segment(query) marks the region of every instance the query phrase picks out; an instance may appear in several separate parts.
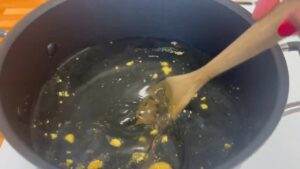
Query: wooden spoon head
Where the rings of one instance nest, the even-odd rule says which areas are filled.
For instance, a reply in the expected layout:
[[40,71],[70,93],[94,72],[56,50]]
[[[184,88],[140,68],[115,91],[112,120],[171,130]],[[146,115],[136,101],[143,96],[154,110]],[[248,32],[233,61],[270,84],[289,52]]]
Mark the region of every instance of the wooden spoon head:
[[148,94],[143,100],[140,104],[137,111],[137,124],[148,124],[153,125],[158,123],[158,121],[170,121],[170,114],[168,113],[169,109],[169,97],[170,99],[168,85],[165,80],[164,80],[152,86],[147,90]]
[[177,76],[169,77],[162,81],[150,87],[148,91],[149,95],[143,100],[139,107],[137,114],[137,124],[155,124],[160,125],[164,124],[165,125],[169,124],[171,120],[176,120],[182,111],[190,101],[198,90],[208,81],[204,81],[199,80],[195,81],[193,74],[189,74],[179,75]]

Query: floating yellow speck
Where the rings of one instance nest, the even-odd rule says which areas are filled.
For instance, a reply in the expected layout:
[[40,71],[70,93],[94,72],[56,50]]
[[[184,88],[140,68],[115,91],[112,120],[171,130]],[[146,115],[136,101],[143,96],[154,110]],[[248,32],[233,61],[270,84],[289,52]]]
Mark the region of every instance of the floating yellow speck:
[[231,149],[232,148],[232,144],[226,143],[224,145],[224,149],[227,150]]
[[71,133],[67,134],[64,138],[64,140],[71,144],[73,144],[75,142],[75,138],[74,134]]
[[56,76],[55,79],[57,83],[62,83],[62,79],[58,76]]
[[172,71],[172,68],[169,66],[164,66],[163,65],[162,70],[165,75],[169,75]]
[[200,106],[202,110],[207,110],[208,109],[208,105],[205,103],[201,103]]
[[58,102],[61,104],[64,102],[61,100]]
[[119,138],[112,138],[110,141],[110,145],[114,147],[118,147],[117,148],[122,146],[122,144],[123,144],[121,139]]
[[165,67],[163,66],[169,66],[169,63],[165,61],[161,61],[163,62],[160,62],[161,66]]
[[144,152],[135,152],[132,154],[131,161],[135,163],[139,163],[147,159],[148,157],[148,155]]
[[59,91],[58,94],[59,97],[70,97],[70,95],[68,91]]
[[169,64],[168,62],[164,61],[160,62],[160,63],[162,67],[162,70],[165,75],[169,75],[172,71],[172,69]]
[[158,162],[153,164],[148,168],[151,169],[172,169],[171,165],[165,162]]
[[126,66],[132,66],[134,63],[134,61],[130,61],[126,63]]
[[206,101],[207,98],[205,96],[200,99],[202,101]]
[[168,141],[168,136],[167,135],[163,135],[161,139],[161,143],[166,144]]
[[138,141],[141,143],[146,143],[147,141],[146,137],[142,136],[140,137],[139,137]]
[[156,73],[155,72],[152,76],[152,79],[157,79],[158,78],[158,74]]
[[72,159],[66,159],[66,166],[68,167],[72,166],[74,162],[73,161]]
[[57,139],[58,135],[55,133],[51,133],[50,136],[51,140],[53,140]]
[[151,129],[150,135],[155,136],[158,134],[158,130],[157,129],[153,129],[152,131]]
[[103,166],[103,161],[99,160],[94,160],[90,162],[87,168],[88,169],[101,169]]

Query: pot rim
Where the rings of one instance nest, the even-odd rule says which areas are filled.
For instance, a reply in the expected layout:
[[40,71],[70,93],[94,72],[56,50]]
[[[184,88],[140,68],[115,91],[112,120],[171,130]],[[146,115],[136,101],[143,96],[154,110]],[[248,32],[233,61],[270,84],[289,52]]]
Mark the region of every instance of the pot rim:
[[[273,132],[280,120],[287,100],[289,88],[289,81],[287,65],[284,58],[283,54],[279,46],[277,46],[271,49],[270,48],[277,69],[279,78],[278,85],[278,92],[274,108],[269,121],[267,121],[262,131],[260,131],[251,143],[250,143],[241,151],[225,162],[221,165],[216,167],[215,169],[227,169],[232,168],[245,160],[252,154],[261,147],[264,143],[270,136]],[[9,124],[3,112],[2,102],[0,100],[0,126],[1,130],[4,134],[7,140],[13,147],[19,153],[27,160],[33,164],[40,168],[53,169],[57,169],[56,167],[50,164],[44,160],[39,156],[28,146],[21,140],[17,136]],[[2,65],[9,50],[11,46],[17,38],[32,22],[45,13],[49,10],[53,8],[66,1],[67,0],[52,0],[45,3],[22,19],[14,28],[12,31],[10,31],[3,42],[0,46],[0,72],[2,68]],[[231,1],[227,0],[213,0],[216,2],[226,7],[241,17],[245,20],[250,24],[253,24],[250,13],[237,4]]]

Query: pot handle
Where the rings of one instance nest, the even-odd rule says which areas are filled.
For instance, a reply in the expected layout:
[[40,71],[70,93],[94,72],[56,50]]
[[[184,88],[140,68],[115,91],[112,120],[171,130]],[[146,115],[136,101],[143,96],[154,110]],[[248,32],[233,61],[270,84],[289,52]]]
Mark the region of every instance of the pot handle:
[[291,115],[295,113],[299,113],[300,111],[300,101],[296,102],[294,102],[287,104],[283,113],[282,117],[284,117],[288,115]]
[[280,46],[283,51],[298,51],[300,55],[300,41],[294,41],[292,42],[288,42],[281,45]]
[[[284,117],[288,115],[294,114],[295,113],[300,112],[300,101],[295,101],[297,102],[292,102],[287,104],[284,111],[282,116]],[[300,41],[291,41],[293,42],[289,42],[281,44],[280,46],[283,51],[298,51],[299,53],[299,57],[300,55]]]

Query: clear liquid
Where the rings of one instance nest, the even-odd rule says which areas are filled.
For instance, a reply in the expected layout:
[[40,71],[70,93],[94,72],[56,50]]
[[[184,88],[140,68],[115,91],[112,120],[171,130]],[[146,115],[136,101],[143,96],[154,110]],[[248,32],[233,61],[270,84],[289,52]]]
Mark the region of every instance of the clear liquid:
[[[54,76],[45,84],[40,93],[32,120],[32,138],[34,149],[46,160],[61,168],[74,168],[79,164],[87,166],[89,162],[97,158],[104,162],[104,168],[119,169],[132,169],[147,168],[153,161],[165,161],[171,164],[174,169],[184,168],[186,158],[192,159],[201,153],[201,147],[209,146],[208,140],[212,139],[216,136],[221,136],[223,141],[217,144],[221,147],[226,142],[233,143],[232,136],[225,134],[225,130],[237,130],[231,125],[233,120],[238,121],[232,116],[227,115],[233,111],[224,112],[226,106],[232,107],[232,102],[228,101],[228,95],[222,92],[220,84],[212,84],[205,87],[198,96],[187,108],[175,124],[167,129],[164,134],[168,135],[168,143],[157,145],[157,150],[145,161],[137,164],[132,161],[131,157],[134,152],[148,152],[150,141],[154,138],[150,134],[151,129],[146,126],[132,126],[124,127],[123,123],[134,118],[138,105],[145,93],[145,88],[167,77],[162,70],[161,62],[167,61],[172,66],[172,75],[180,74],[192,71],[194,69],[199,68],[199,64],[205,64],[209,58],[197,50],[180,43],[154,39],[127,39],[111,43],[107,43],[85,49],[73,56],[60,66]],[[209,111],[199,110],[199,101],[202,96],[206,96],[211,107]],[[119,148],[113,147],[108,142],[113,138],[121,138],[123,145]],[[64,140],[64,136],[69,133],[75,134],[75,141],[72,145]],[[66,158],[75,161],[71,166],[67,167],[65,163]],[[146,138],[147,144],[139,142],[141,135]],[[206,157],[199,159],[204,166],[207,162]],[[188,140],[196,140],[193,144],[187,145]],[[187,150],[191,145],[197,147],[191,151]],[[227,151],[221,155],[223,159],[228,156]],[[206,113],[220,111],[214,116]],[[226,104],[214,101],[216,97],[222,102],[226,102]],[[57,138],[51,139],[53,133],[57,134]],[[217,119],[217,124],[209,122]],[[158,74],[158,78],[153,78],[154,74]],[[134,61],[132,65],[127,63]],[[205,140],[200,138],[206,136]],[[189,156],[186,152],[190,151]]]

